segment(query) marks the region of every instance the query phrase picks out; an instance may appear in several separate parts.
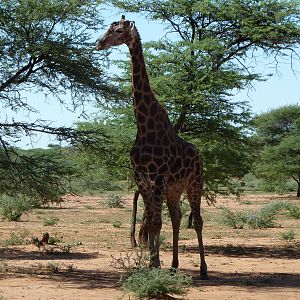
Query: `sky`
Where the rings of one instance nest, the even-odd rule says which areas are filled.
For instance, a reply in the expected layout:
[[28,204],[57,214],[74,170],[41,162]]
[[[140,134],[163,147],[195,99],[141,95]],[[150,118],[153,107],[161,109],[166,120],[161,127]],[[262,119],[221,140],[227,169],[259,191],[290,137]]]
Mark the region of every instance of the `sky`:
[[[251,89],[242,91],[237,93],[232,98],[233,101],[248,101],[254,114],[259,114],[284,105],[300,103],[300,60],[293,62],[293,70],[289,61],[283,62],[279,64],[276,74],[265,82],[256,82]],[[33,103],[35,108],[39,110],[38,114],[23,115],[22,112],[14,116],[17,120],[33,121],[37,118],[51,121],[54,126],[71,126],[76,122],[85,120],[81,115],[81,110],[73,112],[67,109],[54,99],[48,98],[41,94],[28,94],[29,103]],[[143,42],[153,40],[157,40],[163,36],[166,32],[163,27],[159,22],[148,21],[144,17],[127,13],[126,18],[129,20],[134,20],[139,31]],[[57,143],[53,137],[43,135],[41,136],[36,136],[33,140],[23,139],[17,144],[18,147],[25,148],[46,148],[49,143]],[[266,74],[274,73],[274,65],[269,61],[257,59],[256,71]],[[121,13],[110,10],[103,13],[107,27],[109,26],[111,22],[116,21],[120,19]],[[124,56],[127,51],[126,45],[112,50],[110,58],[114,59],[121,56]],[[97,108],[88,105],[86,108],[88,114],[92,115],[97,112]],[[95,40],[104,33],[105,29],[103,32],[95,33]]]

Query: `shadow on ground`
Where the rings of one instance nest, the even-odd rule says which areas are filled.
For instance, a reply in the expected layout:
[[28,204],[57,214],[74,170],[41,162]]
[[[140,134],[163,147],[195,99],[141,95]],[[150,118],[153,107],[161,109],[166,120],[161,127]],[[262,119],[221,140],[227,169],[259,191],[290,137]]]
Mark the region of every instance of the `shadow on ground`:
[[[224,245],[211,245],[205,246],[205,250],[206,254],[227,256],[228,257],[236,257],[259,258],[263,258],[286,259],[295,259],[300,256],[300,242],[299,244],[295,244],[280,246],[252,246],[230,245],[232,244]],[[180,248],[185,252],[196,253],[199,251],[197,246],[185,246]]]
[[[0,279],[9,277],[16,278],[30,276],[34,277],[44,282],[54,281],[63,284],[64,288],[98,289],[111,288],[119,288],[122,272],[115,270],[105,270],[75,269],[71,270],[65,269],[52,273],[48,270],[45,272],[41,272],[36,268],[27,272],[25,267],[23,271],[19,268],[15,273],[13,269],[0,273]],[[284,267],[282,273],[252,272],[237,272],[233,273],[225,272],[216,272],[209,269],[209,280],[200,280],[199,273],[195,270],[185,269],[183,271],[192,276],[195,287],[224,286],[258,288],[263,288],[267,287],[279,289],[282,288],[300,288],[300,273],[284,273]],[[208,255],[219,255],[233,257],[268,258],[296,259],[299,255],[299,247],[295,246],[285,247],[275,247],[259,246],[255,247],[226,245],[228,246],[207,246],[206,251]],[[5,251],[1,251],[1,259],[6,259],[18,261],[23,260],[40,260],[51,261],[51,259],[86,260],[98,257],[99,258],[98,254],[84,253],[57,253],[51,254],[34,251],[23,251],[20,249],[5,249]],[[197,247],[185,247],[184,251],[193,252],[198,252]],[[89,262],[87,260],[87,267]]]
[[22,273],[8,272],[0,274],[0,280],[4,279],[15,278],[24,278],[30,276],[31,278],[35,278],[43,283],[44,282],[58,282],[64,288],[72,288],[95,289],[114,288],[118,288],[120,285],[120,273],[116,272],[105,271],[95,270],[88,270],[77,270],[70,272],[64,271],[60,271],[54,274],[44,274],[36,273],[26,274]]
[[195,286],[228,286],[237,287],[241,286],[246,287],[264,288],[268,287],[277,288],[300,288],[300,273],[274,273],[262,272],[257,273],[253,272],[249,273],[239,272],[234,273],[220,272],[209,271],[209,280],[201,280],[198,273],[193,270],[183,270],[192,276]]
[[[194,287],[203,287],[222,286],[250,288],[257,288],[257,289],[269,287],[278,289],[282,288],[291,289],[296,289],[300,288],[300,273],[291,274],[285,273],[235,273],[219,272],[209,271],[209,280],[201,280],[197,271],[188,269],[182,269],[183,272],[192,276]],[[71,272],[61,271],[55,274],[32,274],[6,273],[0,274],[0,280],[6,278],[23,278],[29,276],[34,277],[41,282],[56,282],[65,288],[97,289],[112,288],[120,288],[120,279],[123,273],[117,271],[89,270],[75,270]]]
[[78,252],[53,252],[31,251],[25,251],[21,249],[11,248],[5,248],[0,250],[1,258],[1,259],[16,260],[33,260],[31,261],[39,260],[43,260],[47,261],[53,259],[60,260],[58,259],[64,260],[62,259],[74,260],[91,259],[96,258],[99,256],[97,254]]

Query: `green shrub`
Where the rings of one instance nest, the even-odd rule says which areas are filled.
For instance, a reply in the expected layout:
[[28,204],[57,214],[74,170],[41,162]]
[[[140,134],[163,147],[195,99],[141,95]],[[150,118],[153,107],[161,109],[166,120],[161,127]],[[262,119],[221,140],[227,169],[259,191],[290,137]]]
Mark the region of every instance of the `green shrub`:
[[155,298],[164,296],[167,294],[173,294],[182,295],[186,293],[186,289],[191,283],[191,278],[188,276],[179,272],[175,273],[168,270],[164,270],[155,268],[149,268],[150,257],[148,252],[142,246],[135,251],[121,255],[117,258],[113,257],[111,264],[114,268],[124,270],[126,273],[121,280],[122,284],[122,288],[125,292],[134,293],[136,299],[151,298],[155,297]]
[[4,243],[3,241],[4,246],[9,246],[22,245],[26,245],[30,243],[30,240],[26,237],[28,236],[28,232],[29,231],[25,230],[22,232],[16,233],[12,232],[9,239],[4,240]]
[[185,197],[184,199],[181,203],[180,205],[181,211],[183,217],[186,216],[188,216],[190,212],[191,208],[190,210],[190,206],[189,204],[186,200]]
[[85,206],[84,204],[84,208],[89,209],[94,209],[94,206],[86,204]]
[[123,208],[124,206],[124,201],[120,195],[118,194],[113,194],[109,196],[106,200],[106,205],[110,208]]
[[114,226],[112,227],[119,228],[122,226],[122,223],[119,221],[114,222],[112,225]]
[[297,183],[293,180],[288,180],[281,178],[278,180],[273,180],[271,181],[266,179],[262,179],[259,183],[259,189],[268,192],[275,192],[281,194],[287,193],[289,192],[293,192],[297,190]]
[[143,246],[139,246],[139,247],[134,250],[136,251],[128,252],[123,255],[119,254],[119,257],[114,257],[112,254],[112,257],[111,266],[116,269],[118,269],[124,271],[128,274],[130,274],[137,269],[142,268],[149,266],[150,261],[150,257],[147,251],[146,252]]
[[94,169],[87,171],[84,168],[81,175],[73,178],[71,182],[71,185],[74,191],[79,194],[83,194],[96,195],[105,191],[121,191],[122,189],[120,185],[110,178],[107,173],[102,170],[96,170]]
[[275,216],[275,214],[269,214],[265,212],[260,211],[240,212],[233,212],[225,207],[221,207],[222,211],[221,221],[222,223],[231,227],[235,229],[242,229],[247,226],[247,227],[255,229],[258,228],[270,228],[275,226],[274,220]]
[[292,218],[296,219],[300,219],[300,210],[299,206],[297,206],[293,204],[289,203],[290,205],[287,206],[286,209],[288,211],[288,215]]
[[160,232],[159,239],[159,244],[162,248],[166,248],[165,247],[167,244],[167,239],[165,235],[161,233]]
[[50,272],[50,273],[54,274],[58,274],[60,271],[60,267],[58,263],[54,263],[50,262],[47,264],[47,268]]
[[263,206],[260,210],[256,211],[240,212],[232,212],[227,208],[221,207],[222,212],[221,221],[224,224],[236,229],[241,229],[247,226],[254,229],[259,228],[271,228],[275,226],[275,220],[276,216],[282,212],[286,212],[290,217],[295,218],[300,218],[300,208],[290,202],[284,201],[276,201]]
[[253,229],[262,228],[271,228],[275,226],[274,220],[275,218],[275,214],[269,214],[259,211],[258,212],[254,211],[253,212],[249,212],[244,214],[244,217],[245,223],[248,227]]
[[179,272],[175,273],[168,270],[164,270],[155,268],[145,268],[145,267],[137,269],[122,281],[122,287],[125,292],[134,292],[136,299],[151,298],[156,298],[164,296],[168,294],[184,295],[186,293],[186,289],[192,282],[190,277],[186,275]]
[[62,245],[60,248],[63,253],[70,253],[70,251],[73,247],[73,245],[69,243],[68,244]]
[[10,221],[20,221],[21,217],[22,216],[24,212],[28,212],[31,208],[31,203],[29,199],[24,196],[17,196],[13,197],[6,195],[2,195],[0,198],[0,204],[1,212],[4,218],[4,219],[8,219]]
[[43,225],[46,226],[53,226],[57,224],[59,220],[57,217],[48,217],[50,218],[45,218],[43,221]]
[[56,235],[54,236],[50,236],[48,242],[48,244],[53,245],[57,245],[57,244],[62,242],[62,238],[58,237]]
[[241,229],[243,228],[245,224],[245,220],[243,214],[240,212],[233,212],[227,208],[225,207],[221,207],[221,223],[224,223],[222,224],[227,225],[235,229]]
[[292,230],[288,230],[288,231],[280,233],[280,238],[283,240],[287,241],[291,241],[295,239],[296,237],[296,233]]
[[288,216],[298,219],[300,218],[300,208],[296,205],[288,201],[275,201],[273,202],[268,204],[261,208],[261,213],[267,215],[267,214],[272,215],[278,214],[281,212],[286,212]]

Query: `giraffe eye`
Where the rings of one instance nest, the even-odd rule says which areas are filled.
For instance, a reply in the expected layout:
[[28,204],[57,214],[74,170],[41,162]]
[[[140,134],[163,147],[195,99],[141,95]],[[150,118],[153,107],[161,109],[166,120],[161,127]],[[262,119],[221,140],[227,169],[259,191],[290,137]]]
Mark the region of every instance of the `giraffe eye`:
[[118,33],[123,33],[123,29],[120,28],[115,31]]

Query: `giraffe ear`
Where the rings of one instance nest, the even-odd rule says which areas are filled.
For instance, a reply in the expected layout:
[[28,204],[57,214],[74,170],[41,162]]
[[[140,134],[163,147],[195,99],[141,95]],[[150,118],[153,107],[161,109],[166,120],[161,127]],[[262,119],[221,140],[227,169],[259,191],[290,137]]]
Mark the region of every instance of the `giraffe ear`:
[[133,22],[130,22],[130,28],[132,31],[135,27],[135,22],[131,21]]

